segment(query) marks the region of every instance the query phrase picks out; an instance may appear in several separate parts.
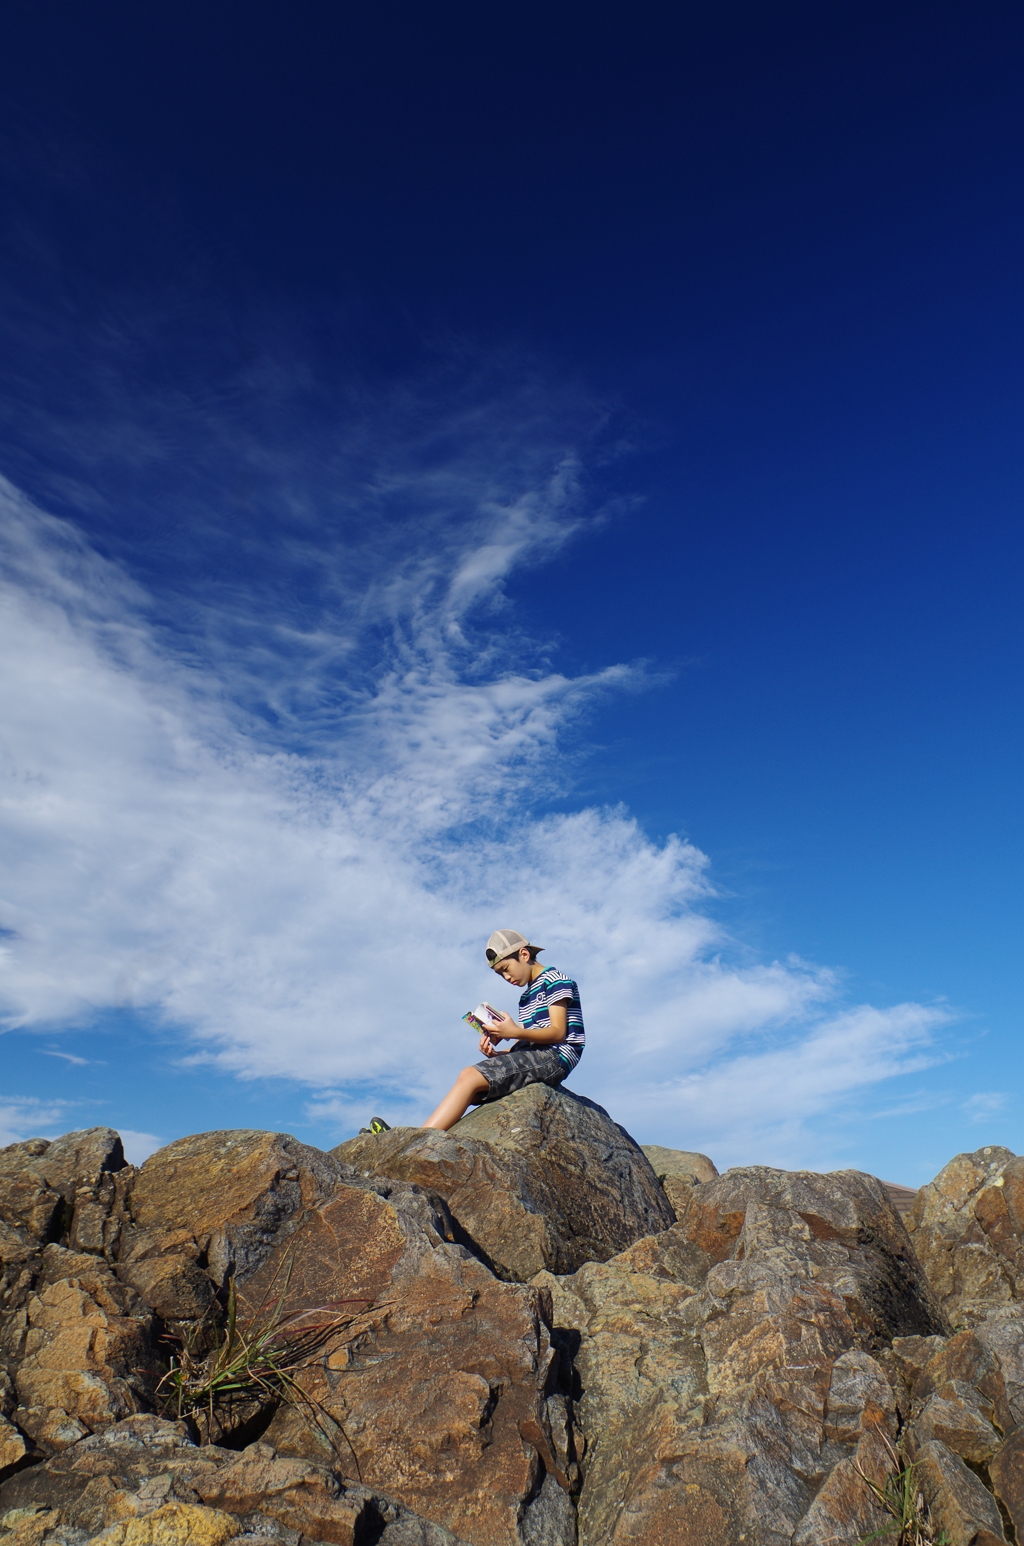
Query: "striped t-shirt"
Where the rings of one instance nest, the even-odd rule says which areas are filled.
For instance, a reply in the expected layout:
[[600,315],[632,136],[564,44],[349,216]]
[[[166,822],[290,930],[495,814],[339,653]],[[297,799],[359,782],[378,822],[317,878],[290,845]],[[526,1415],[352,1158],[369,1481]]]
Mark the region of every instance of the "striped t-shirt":
[[[562,1042],[553,1044],[553,1048],[570,1069],[577,1066],[585,1044],[585,1034],[578,988],[576,982],[554,967],[546,967],[521,995],[519,1003],[520,1019],[525,1030],[551,1026],[549,1007],[556,1004],[564,1004],[566,1008],[566,1036]],[[536,1049],[536,1043],[524,1041],[517,1043],[514,1050]]]

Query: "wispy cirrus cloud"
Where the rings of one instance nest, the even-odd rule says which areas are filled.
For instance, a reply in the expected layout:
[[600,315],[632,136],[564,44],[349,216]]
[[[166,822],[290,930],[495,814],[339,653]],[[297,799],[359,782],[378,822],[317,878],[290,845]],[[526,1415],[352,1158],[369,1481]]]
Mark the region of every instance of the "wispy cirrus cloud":
[[[298,472],[296,451],[244,443],[275,512],[240,535],[237,561],[150,576],[94,549],[74,525],[42,513],[8,483],[0,489],[3,573],[0,649],[5,660],[0,835],[10,859],[0,886],[1,1002],[7,1025],[59,1029],[111,1005],[133,1005],[180,1029],[182,1054],[239,1076],[299,1080],[315,1090],[310,1109],[346,1130],[366,1090],[380,1091],[395,1119],[416,1120],[476,1048],[458,1016],[481,992],[481,942],[495,925],[525,926],[581,978],[591,1042],[576,1082],[647,1136],[747,1158],[799,1160],[814,1151],[813,1120],[875,1083],[922,1066],[946,1012],[919,1005],[849,1009],[835,973],[797,960],[754,960],[715,922],[707,858],[682,838],[653,843],[624,809],[545,813],[546,797],[570,792],[575,727],[601,695],[645,689],[644,671],[619,663],[573,679],[549,667],[545,643],[524,637],[503,601],[505,581],[520,567],[547,560],[594,519],[572,414],[545,414],[541,388],[473,394],[464,384],[439,407],[412,392],[351,410],[341,444],[311,487]],[[194,549],[217,554],[225,532],[204,504]]]

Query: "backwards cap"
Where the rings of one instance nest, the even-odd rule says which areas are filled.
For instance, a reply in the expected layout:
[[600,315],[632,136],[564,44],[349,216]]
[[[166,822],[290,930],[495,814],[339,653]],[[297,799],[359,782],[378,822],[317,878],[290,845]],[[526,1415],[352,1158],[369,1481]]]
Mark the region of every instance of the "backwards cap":
[[544,947],[534,946],[523,934],[511,929],[496,930],[488,940],[485,952],[489,965],[494,967],[510,955],[516,954],[525,946],[539,950]]

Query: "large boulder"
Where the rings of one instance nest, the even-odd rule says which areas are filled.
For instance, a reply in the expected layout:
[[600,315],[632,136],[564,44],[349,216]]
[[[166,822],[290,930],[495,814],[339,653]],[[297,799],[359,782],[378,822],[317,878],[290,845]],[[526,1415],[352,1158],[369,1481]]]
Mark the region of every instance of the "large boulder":
[[957,1324],[976,1325],[994,1308],[1024,1298],[1024,1159],[1001,1147],[991,1146],[955,1156],[931,1183],[921,1189],[905,1221],[916,1252],[948,1317]]
[[896,1401],[884,1361],[894,1328],[919,1336],[937,1335],[946,1328],[882,1184],[860,1173],[787,1173],[756,1167],[694,1185],[678,1224],[603,1264],[590,1263],[569,1276],[539,1275],[534,1282],[552,1292],[556,1335],[573,1348],[581,1394],[575,1413],[586,1442],[579,1510],[581,1546],[651,1546],[670,1539],[677,1546],[819,1546],[826,1540],[853,1544],[885,1523],[865,1476],[884,1484],[896,1435]]
[[388,1176],[416,1184],[443,1197],[466,1238],[504,1280],[524,1282],[543,1268],[564,1275],[588,1262],[606,1260],[642,1237],[671,1225],[674,1211],[647,1157],[633,1139],[596,1104],[568,1092],[537,1084],[473,1111],[446,1134],[429,1129],[398,1128],[384,1134],[352,1139],[332,1151],[335,1157],[363,1174]]
[[318,1416],[313,1425],[293,1403],[282,1407],[264,1436],[281,1453],[331,1463],[347,1477],[391,1493],[412,1510],[476,1546],[513,1546],[534,1541],[570,1541],[573,1511],[567,1493],[572,1462],[566,1403],[558,1391],[559,1361],[550,1341],[548,1296],[529,1288],[500,1282],[473,1254],[446,1239],[450,1226],[444,1206],[406,1183],[354,1177],[308,1213],[240,1288],[242,1313],[258,1313],[288,1286],[283,1312],[324,1317],[327,1304],[350,1301],[355,1324],[297,1377]]
[[216,1291],[223,1289],[229,1277],[242,1278],[254,1271],[273,1248],[292,1231],[305,1210],[330,1196],[338,1180],[338,1167],[327,1155],[286,1135],[252,1130],[233,1130],[192,1135],[165,1147],[147,1159],[133,1180],[129,1198],[130,1221],[123,1226],[118,1247],[117,1274],[166,1322],[194,1321],[208,1313]]
[[715,1179],[720,1173],[709,1157],[695,1151],[683,1151],[656,1145],[642,1145],[643,1151],[661,1181],[670,1203],[678,1214],[688,1203],[690,1191],[695,1184]]

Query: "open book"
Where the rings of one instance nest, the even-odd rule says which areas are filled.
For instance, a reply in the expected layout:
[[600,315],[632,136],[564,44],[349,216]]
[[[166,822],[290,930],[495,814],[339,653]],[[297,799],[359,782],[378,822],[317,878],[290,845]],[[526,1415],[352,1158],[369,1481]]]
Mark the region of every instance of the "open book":
[[500,1022],[500,1013],[485,1002],[480,1004],[473,1010],[464,1014],[463,1018],[477,1034],[487,1033],[491,1027]]

